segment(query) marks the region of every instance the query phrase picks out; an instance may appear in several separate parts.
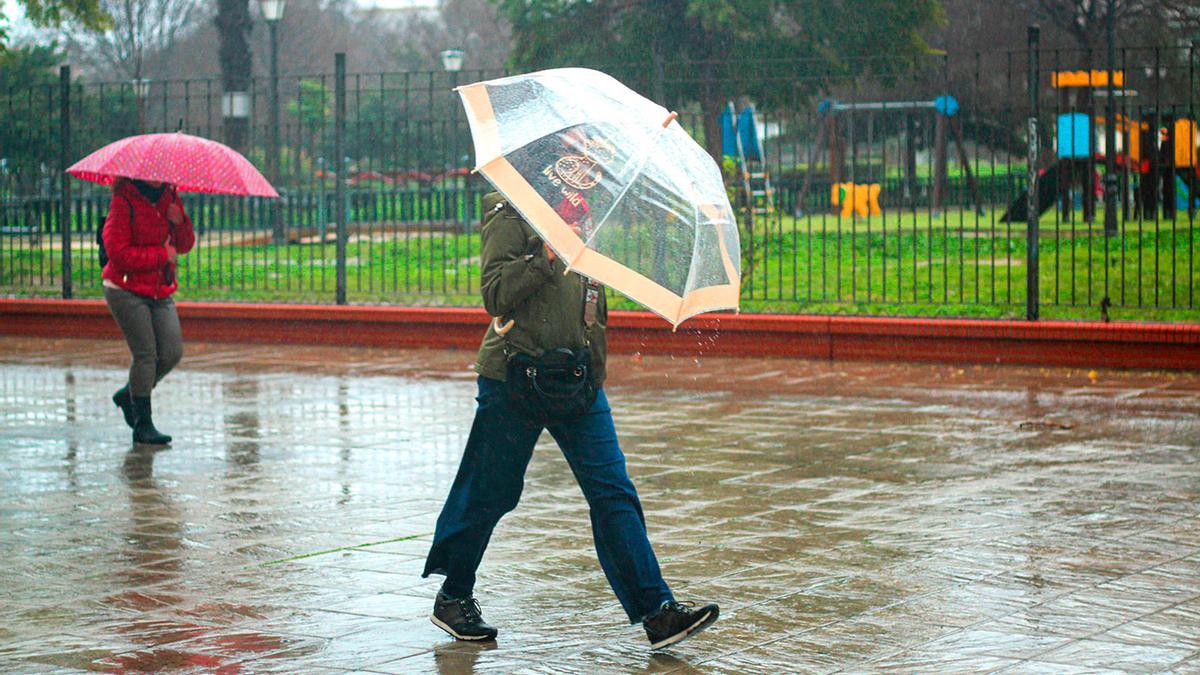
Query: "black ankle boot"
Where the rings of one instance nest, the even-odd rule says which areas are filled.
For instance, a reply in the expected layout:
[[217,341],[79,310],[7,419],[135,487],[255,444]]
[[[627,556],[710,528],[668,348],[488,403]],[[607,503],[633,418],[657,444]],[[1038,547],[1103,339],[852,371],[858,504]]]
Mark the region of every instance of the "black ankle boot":
[[128,390],[128,384],[116,391],[112,397],[113,402],[122,411],[126,424],[132,429],[135,425],[136,419],[130,394]]
[[135,422],[133,428],[133,441],[137,443],[163,445],[171,442],[171,436],[163,434],[156,429],[152,420],[151,397],[131,397],[132,405],[135,415]]

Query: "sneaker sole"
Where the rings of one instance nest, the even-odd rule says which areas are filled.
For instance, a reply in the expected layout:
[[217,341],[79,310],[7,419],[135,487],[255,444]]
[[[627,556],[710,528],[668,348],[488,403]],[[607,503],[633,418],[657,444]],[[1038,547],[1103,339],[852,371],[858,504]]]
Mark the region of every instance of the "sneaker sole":
[[469,636],[461,635],[455,631],[449,626],[440,620],[435,616],[431,616],[431,622],[436,626],[443,630],[458,640],[471,641],[494,640],[496,636],[492,635]]
[[703,617],[683,631],[651,645],[652,650],[661,649],[678,643],[700,632],[716,621],[719,615],[718,609]]

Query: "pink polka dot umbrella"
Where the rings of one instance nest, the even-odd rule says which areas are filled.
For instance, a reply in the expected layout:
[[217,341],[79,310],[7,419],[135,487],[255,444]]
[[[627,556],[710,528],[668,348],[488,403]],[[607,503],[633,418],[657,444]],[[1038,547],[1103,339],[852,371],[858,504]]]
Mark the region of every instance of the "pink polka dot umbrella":
[[81,179],[102,184],[110,184],[118,176],[136,179],[171,183],[181,191],[271,197],[280,196],[262,174],[242,155],[225,145],[208,139],[181,133],[162,133],[133,136],[116,141],[93,152],[67,169],[66,173]]

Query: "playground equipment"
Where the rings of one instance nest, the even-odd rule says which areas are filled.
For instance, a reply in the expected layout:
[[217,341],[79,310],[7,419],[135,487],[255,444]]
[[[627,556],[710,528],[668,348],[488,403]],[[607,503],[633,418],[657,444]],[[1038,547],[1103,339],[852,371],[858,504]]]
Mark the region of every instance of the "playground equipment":
[[831,188],[831,205],[836,206],[841,205],[841,217],[848,218],[855,214],[862,217],[870,215],[880,216],[882,212],[878,202],[881,187],[879,183],[862,184],[848,183],[834,183]]
[[[952,133],[959,161],[966,177],[977,211],[983,213],[982,200],[965,148],[962,131],[957,116],[960,110],[959,102],[952,96],[944,95],[928,101],[869,102],[843,103],[831,100],[822,101],[817,108],[821,117],[816,140],[810,152],[807,172],[796,206],[798,216],[811,187],[817,155],[824,149],[828,150],[830,180],[835,186],[845,181],[845,145],[840,138],[838,113],[864,111],[870,113],[903,112],[910,113],[932,112],[935,118],[934,135],[934,179],[930,205],[935,215],[945,202],[947,175],[947,128]],[[906,200],[911,199],[917,192],[915,129],[911,115],[907,120],[904,191]],[[852,174],[848,182],[855,182]]]
[[[1098,142],[1103,136],[1100,127],[1105,121],[1095,116],[1094,90],[1108,87],[1111,76],[1113,87],[1124,87],[1125,81],[1124,72],[1092,71],[1058,71],[1051,74],[1052,87],[1060,91],[1060,108],[1071,111],[1057,115],[1054,139],[1055,162],[1038,177],[1039,215],[1057,201],[1060,205],[1063,220],[1070,220],[1075,200],[1074,195],[1078,193],[1085,223],[1094,221],[1096,199],[1101,196],[1097,160],[1103,158]],[[1001,221],[1024,220],[1027,216],[1027,201],[1024,193],[1021,205],[1012,204]],[[1123,148],[1125,134],[1121,134],[1114,152],[1120,153]],[[1130,121],[1119,117],[1116,122],[1119,129]],[[1080,112],[1081,108],[1089,112]]]
[[[1129,195],[1133,196],[1133,207],[1137,214],[1149,216],[1162,209],[1163,218],[1174,218],[1176,208],[1196,209],[1196,203],[1176,196],[1185,188],[1187,195],[1195,194],[1197,181],[1197,126],[1194,120],[1161,113],[1157,109],[1143,113],[1141,121],[1132,119],[1128,112],[1128,101],[1137,96],[1136,90],[1114,89],[1113,95],[1120,98],[1125,112],[1114,118],[1115,148],[1104,147],[1106,119],[1095,114],[1095,98],[1107,94],[1110,72],[1094,71],[1060,71],[1052,74],[1052,86],[1061,92],[1061,106],[1068,111],[1057,116],[1056,125],[1054,163],[1039,172],[1037,182],[1039,215],[1058,202],[1064,220],[1070,220],[1077,193],[1085,222],[1092,222],[1095,217],[1095,203],[1102,194],[1098,169],[1111,151],[1119,171],[1117,184],[1125,216],[1129,217]],[[1022,191],[1001,218],[1001,222],[1026,220],[1027,215],[1027,191]],[[1122,70],[1111,73],[1112,87],[1123,87],[1126,79]]]
[[748,106],[739,114],[735,114],[734,102],[730,101],[720,117],[722,135],[723,155],[736,158],[744,203],[748,205],[752,214],[766,214],[774,211],[774,193],[769,174],[764,162],[765,158],[758,129],[758,124],[753,106]]

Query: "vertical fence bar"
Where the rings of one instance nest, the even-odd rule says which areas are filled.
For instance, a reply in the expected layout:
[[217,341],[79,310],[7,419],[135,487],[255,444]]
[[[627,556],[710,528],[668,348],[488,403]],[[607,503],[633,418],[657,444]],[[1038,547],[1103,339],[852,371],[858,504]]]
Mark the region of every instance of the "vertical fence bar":
[[71,70],[69,65],[62,65],[60,69],[60,140],[59,177],[61,184],[59,211],[59,224],[61,232],[62,252],[62,298],[69,299],[73,296],[72,279],[71,242],[71,189],[70,176],[64,172],[69,163],[71,152],[71,126],[70,93]]
[[1038,135],[1039,98],[1038,93],[1039,79],[1039,60],[1038,55],[1040,31],[1039,26],[1031,25],[1028,29],[1028,94],[1030,107],[1028,120],[1027,179],[1027,232],[1026,319],[1031,320],[1038,320],[1039,308],[1039,262],[1038,239],[1039,218],[1037,189]]
[[[1200,183],[1195,178],[1195,168],[1187,181],[1190,186],[1188,194],[1188,307],[1195,307],[1195,289],[1196,285],[1195,262],[1196,200],[1196,187],[1200,187]],[[1196,118],[1195,97],[1196,75],[1196,47],[1200,41],[1200,37],[1192,37],[1192,43],[1188,44],[1188,119],[1195,123]],[[1192,160],[1194,164],[1200,166],[1200,160],[1196,157],[1194,147],[1192,153]]]
[[[280,112],[278,58],[278,37],[277,32],[279,20],[267,20],[270,35],[271,53],[270,68],[269,101],[270,128],[269,133],[269,149],[267,155],[267,161],[269,177],[278,192],[280,185]],[[278,247],[285,242],[280,198],[269,201],[269,214],[272,231],[272,242],[276,247],[276,264],[278,264]]]
[[[1161,141],[1159,129],[1164,125],[1162,96],[1164,69],[1162,65],[1160,49],[1156,46],[1153,51],[1154,59],[1154,121],[1153,135],[1152,173],[1155,189],[1158,193],[1154,202],[1155,206],[1153,214],[1153,233],[1150,240],[1153,248],[1154,258],[1152,289],[1155,309],[1160,307],[1159,283],[1160,279],[1160,257],[1159,236],[1162,226],[1160,217],[1165,218],[1167,213],[1173,213],[1173,205],[1168,205],[1166,185],[1170,182],[1166,175],[1173,163],[1173,158],[1164,158],[1160,145]],[[1142,237],[1140,244],[1144,245],[1145,241]]]
[[[1117,210],[1116,128],[1115,94],[1114,83],[1116,63],[1115,44],[1115,0],[1108,0],[1107,5],[1106,30],[1107,51],[1106,66],[1108,71],[1106,92],[1107,96],[1105,114],[1107,119],[1106,130],[1106,140],[1104,192],[1104,232],[1105,238],[1118,235]],[[1107,297],[1108,287],[1106,281],[1105,288],[1105,297]],[[1107,241],[1105,258],[1107,261]]]
[[336,303],[341,306],[347,303],[346,295],[347,291],[346,260],[347,236],[347,217],[345,199],[345,177],[346,165],[344,161],[344,138],[346,114],[346,53],[336,53],[335,58],[335,107],[333,164],[335,181],[335,200],[337,239],[336,250]]

